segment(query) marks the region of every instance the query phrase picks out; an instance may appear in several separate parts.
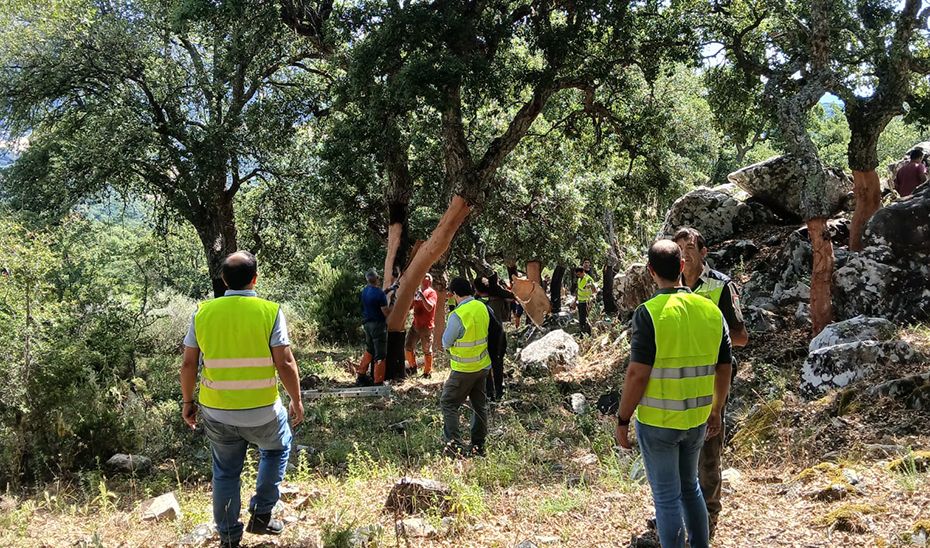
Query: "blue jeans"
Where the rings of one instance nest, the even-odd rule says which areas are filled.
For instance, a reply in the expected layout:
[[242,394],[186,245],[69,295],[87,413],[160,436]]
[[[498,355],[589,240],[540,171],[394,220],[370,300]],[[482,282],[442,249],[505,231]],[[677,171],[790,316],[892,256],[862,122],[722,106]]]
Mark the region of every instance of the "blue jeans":
[[279,498],[279,485],[283,479],[287,464],[292,436],[286,408],[282,408],[276,419],[264,425],[253,427],[238,427],[212,421],[201,415],[201,419],[207,438],[211,441],[213,460],[213,510],[215,523],[222,542],[234,543],[240,541],[243,531],[243,525],[239,519],[241,504],[240,498],[241,476],[248,444],[253,443],[259,447],[260,455],[256,491],[249,504],[249,512],[256,515],[270,514]]
[[667,429],[642,424],[637,419],[636,424],[637,437],[642,452],[646,473],[652,492],[656,513],[657,530],[663,548],[683,548],[685,544],[685,527],[691,548],[705,548],[709,546],[708,514],[698,483],[697,466],[706,431],[706,425],[686,430]]

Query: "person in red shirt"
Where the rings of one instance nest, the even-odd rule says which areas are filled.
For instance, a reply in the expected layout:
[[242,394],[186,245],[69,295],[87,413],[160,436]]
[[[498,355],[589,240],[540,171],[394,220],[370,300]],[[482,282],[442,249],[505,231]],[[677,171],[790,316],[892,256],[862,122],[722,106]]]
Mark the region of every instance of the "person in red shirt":
[[431,286],[433,277],[428,273],[424,278],[411,306],[413,313],[413,322],[406,335],[405,348],[409,374],[416,374],[416,364],[415,349],[418,341],[424,354],[423,378],[430,378],[432,366],[432,355],[435,308],[437,300],[437,293]]
[[901,197],[906,197],[913,193],[916,187],[923,183],[927,180],[927,167],[923,164],[924,151],[920,148],[916,148],[910,152],[910,162],[899,169],[895,176],[894,183],[895,188]]

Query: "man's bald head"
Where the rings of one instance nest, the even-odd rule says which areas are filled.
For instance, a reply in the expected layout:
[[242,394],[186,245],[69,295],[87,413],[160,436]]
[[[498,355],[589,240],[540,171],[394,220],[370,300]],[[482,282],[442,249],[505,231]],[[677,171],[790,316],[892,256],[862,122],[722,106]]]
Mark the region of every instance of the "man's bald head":
[[247,251],[237,251],[227,256],[224,260],[222,267],[222,277],[227,286],[231,290],[240,290],[248,288],[255,281],[257,274],[257,260],[253,254]]
[[678,246],[673,240],[663,239],[655,242],[650,248],[648,254],[648,262],[654,273],[660,278],[673,283],[679,279],[681,272],[681,252]]

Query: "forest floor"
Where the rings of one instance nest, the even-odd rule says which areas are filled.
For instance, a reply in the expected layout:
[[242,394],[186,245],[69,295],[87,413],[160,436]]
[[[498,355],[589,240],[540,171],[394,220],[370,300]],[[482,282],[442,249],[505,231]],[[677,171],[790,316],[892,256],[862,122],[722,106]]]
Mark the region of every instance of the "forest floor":
[[[585,356],[577,372],[545,379],[512,377],[504,403],[492,407],[488,456],[455,461],[441,456],[441,417],[437,400],[447,371],[443,362],[431,380],[412,379],[395,388],[391,399],[324,399],[306,403],[307,421],[296,432],[297,443],[308,446],[285,481],[297,493],[284,502],[280,514],[289,524],[283,535],[273,539],[245,534],[243,546],[350,546],[352,535],[367,529],[372,546],[513,546],[527,539],[537,546],[627,546],[644,531],[653,511],[649,489],[641,479],[641,465],[632,454],[618,454],[613,443],[614,420],[595,411],[574,415],[565,403],[567,394],[581,391],[592,404],[599,394],[619,388],[627,347],[617,332],[608,331],[584,344]],[[854,391],[839,392],[812,402],[801,402],[793,393],[806,335],[786,332],[755,340],[744,350],[729,417],[733,432],[724,465],[728,470],[716,546],[918,546],[930,532],[930,452],[930,418],[891,401],[862,401]],[[28,495],[0,497],[0,545],[12,546],[185,546],[194,527],[211,521],[209,481],[181,481],[176,464],[168,461],[143,478],[106,477],[99,471],[78,481],[58,481]],[[451,521],[437,514],[422,516],[439,531],[427,539],[396,534],[395,517],[382,509],[393,483],[405,475],[441,480],[452,489]],[[333,384],[352,381],[344,366],[352,351],[333,349],[300,354],[301,366]],[[182,510],[181,519],[157,523],[141,521],[137,505],[146,498],[170,491],[175,492]],[[930,329],[918,326],[903,333],[925,353],[930,345]],[[244,475],[244,501],[255,480],[255,454],[251,456]],[[930,369],[925,360],[912,369]]]

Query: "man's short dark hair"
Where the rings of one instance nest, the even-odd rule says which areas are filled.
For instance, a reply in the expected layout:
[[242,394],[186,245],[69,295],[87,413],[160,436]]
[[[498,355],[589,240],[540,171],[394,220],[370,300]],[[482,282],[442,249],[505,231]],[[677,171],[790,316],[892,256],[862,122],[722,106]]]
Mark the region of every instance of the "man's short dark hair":
[[574,271],[576,274],[585,272],[584,268],[580,266],[576,267],[575,267]]
[[257,274],[257,259],[253,254],[247,251],[238,251],[227,256],[224,260],[222,267],[222,276],[227,286],[231,290],[242,290],[250,284]]
[[698,250],[703,250],[706,244],[705,240],[701,233],[696,229],[688,227],[684,227],[677,231],[671,241],[678,243],[681,240],[693,241],[697,247]]
[[912,161],[920,160],[924,157],[924,152],[922,148],[918,147],[910,151],[909,156]]
[[465,297],[474,295],[474,290],[470,282],[466,279],[462,277],[456,277],[449,283],[449,290],[456,295],[460,297]]
[[681,253],[677,244],[673,241],[664,239],[656,241],[650,248],[648,254],[648,261],[654,272],[661,278],[668,281],[675,281],[679,279],[681,271]]

